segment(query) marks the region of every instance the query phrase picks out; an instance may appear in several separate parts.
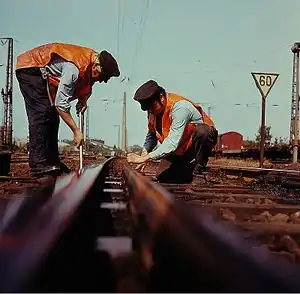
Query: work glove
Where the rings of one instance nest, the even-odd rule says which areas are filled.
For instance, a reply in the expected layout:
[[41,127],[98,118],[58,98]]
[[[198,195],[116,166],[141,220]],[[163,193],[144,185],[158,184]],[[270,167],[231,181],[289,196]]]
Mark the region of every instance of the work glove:
[[79,113],[84,113],[87,108],[87,105],[85,101],[79,100],[78,101],[76,105],[76,114],[79,115]]

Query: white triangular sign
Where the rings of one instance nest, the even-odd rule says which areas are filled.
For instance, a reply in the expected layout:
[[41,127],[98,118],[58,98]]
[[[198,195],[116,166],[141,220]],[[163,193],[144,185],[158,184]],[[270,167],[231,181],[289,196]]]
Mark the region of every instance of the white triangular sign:
[[268,95],[271,89],[275,83],[279,75],[280,74],[272,73],[251,73],[253,77],[257,87],[259,90],[263,98],[265,99]]

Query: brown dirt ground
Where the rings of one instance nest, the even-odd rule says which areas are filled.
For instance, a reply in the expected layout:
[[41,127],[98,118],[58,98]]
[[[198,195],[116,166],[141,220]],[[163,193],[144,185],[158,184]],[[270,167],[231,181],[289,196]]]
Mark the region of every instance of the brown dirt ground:
[[[10,198],[17,194],[20,194],[24,188],[35,188],[40,186],[40,183],[32,181],[12,180],[8,181],[7,180],[0,182],[0,199],[5,199]],[[9,175],[13,177],[29,177],[29,169],[27,160],[28,160],[27,156],[23,154],[12,155],[12,161]],[[78,170],[79,166],[79,158],[73,155],[73,156],[64,157],[62,160],[72,171]],[[101,163],[104,159],[104,157],[85,156],[84,160],[83,165],[86,166],[93,164]]]

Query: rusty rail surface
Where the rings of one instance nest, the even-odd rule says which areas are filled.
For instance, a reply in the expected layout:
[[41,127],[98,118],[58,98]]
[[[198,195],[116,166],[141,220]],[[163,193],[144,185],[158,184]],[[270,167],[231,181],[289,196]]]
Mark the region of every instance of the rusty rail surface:
[[[298,277],[299,267],[273,257],[267,250],[251,249],[252,244],[243,238],[245,233],[229,224],[217,222],[198,205],[191,205],[175,199],[173,195],[160,185],[154,183],[128,167],[123,167],[123,178],[116,175],[112,169],[115,159],[111,158],[99,165],[94,165],[84,169],[80,174],[75,173],[62,177],[36,191],[27,190],[22,197],[9,202],[0,224],[0,292],[176,292],[231,292],[300,292],[300,282]],[[121,228],[128,220],[130,228],[128,233],[119,235],[117,222],[114,216],[117,212],[121,212]],[[130,218],[125,221],[124,216]]]
[[[1,223],[0,246],[0,292],[55,292],[114,291],[114,286],[110,274],[110,266],[106,256],[95,251],[95,239],[100,235],[114,236],[114,231],[110,213],[100,209],[100,203],[108,197],[102,192],[111,158],[102,164],[85,169],[81,174],[74,173],[60,178],[27,197],[10,202]],[[99,262],[105,265],[103,269],[96,266]]]
[[173,196],[168,191],[132,170],[125,167],[124,176],[128,186],[130,206],[135,222],[135,229],[133,235],[133,249],[140,253],[140,263],[149,277],[149,291],[154,292],[206,292],[227,292],[231,291],[238,292],[292,292],[299,291],[300,282],[298,278],[299,268],[288,264],[284,261],[276,259],[263,249],[251,249],[248,240],[246,244],[241,235],[242,233],[230,225],[216,222],[201,209],[189,206],[183,202],[174,200]]

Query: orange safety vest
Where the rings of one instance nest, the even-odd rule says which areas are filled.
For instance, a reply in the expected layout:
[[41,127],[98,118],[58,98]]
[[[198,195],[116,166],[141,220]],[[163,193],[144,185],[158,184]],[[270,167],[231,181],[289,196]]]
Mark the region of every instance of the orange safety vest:
[[[66,60],[75,64],[79,70],[79,77],[77,81],[74,96],[81,100],[87,100],[92,92],[92,83],[91,78],[93,61],[97,53],[92,49],[75,45],[58,43],[51,43],[49,44],[43,45],[32,49],[18,56],[17,59],[16,70],[21,69],[35,67],[42,68],[47,65],[55,54]],[[51,96],[53,101],[55,98],[59,82],[59,78],[56,77],[49,74],[48,78]]]
[[[210,126],[214,126],[214,124],[210,117],[204,112],[202,108],[199,104],[195,103],[188,99],[178,95],[171,93],[167,93],[167,100],[164,112],[162,118],[162,135],[157,131],[156,126],[156,116],[148,112],[148,127],[149,131],[155,133],[158,140],[161,143],[166,139],[169,133],[172,122],[172,116],[171,116],[174,105],[178,102],[184,100],[191,102],[195,108],[199,111],[202,117],[204,123]],[[196,124],[189,123],[186,127],[175,153],[178,155],[181,155],[187,151],[192,145],[192,135]]]

